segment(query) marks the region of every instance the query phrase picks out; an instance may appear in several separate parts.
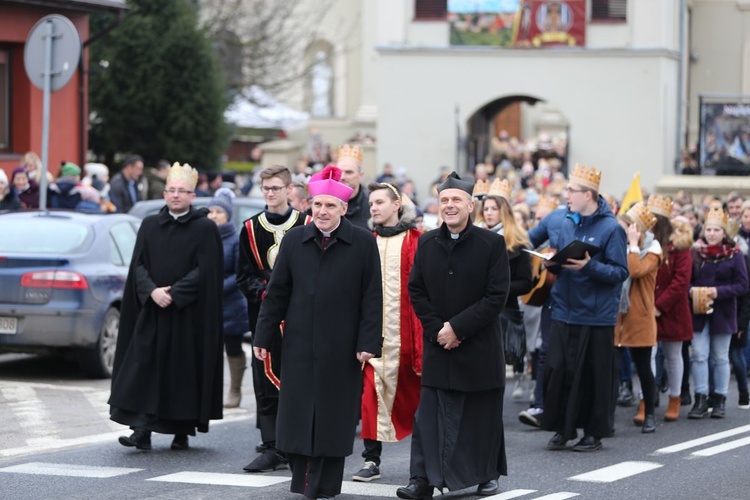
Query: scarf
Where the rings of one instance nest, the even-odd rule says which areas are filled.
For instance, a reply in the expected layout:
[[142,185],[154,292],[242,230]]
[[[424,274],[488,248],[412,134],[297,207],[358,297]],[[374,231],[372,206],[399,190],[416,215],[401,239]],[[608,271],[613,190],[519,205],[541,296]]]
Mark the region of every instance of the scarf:
[[409,222],[399,222],[397,225],[388,227],[379,225],[374,225],[373,229],[377,235],[384,237],[391,237],[399,234],[408,230],[416,227],[415,223]]
[[724,242],[714,245],[709,245],[704,238],[701,238],[695,242],[694,247],[702,261],[716,262],[730,258],[734,255],[741,252],[740,246],[733,242]]
[[[632,283],[632,279],[629,274],[627,278],[623,283],[619,306],[619,313],[624,315],[628,312],[630,305],[630,301],[629,296]],[[639,258],[642,259],[652,250],[652,246],[654,242],[654,234],[646,231],[644,243],[639,252]]]

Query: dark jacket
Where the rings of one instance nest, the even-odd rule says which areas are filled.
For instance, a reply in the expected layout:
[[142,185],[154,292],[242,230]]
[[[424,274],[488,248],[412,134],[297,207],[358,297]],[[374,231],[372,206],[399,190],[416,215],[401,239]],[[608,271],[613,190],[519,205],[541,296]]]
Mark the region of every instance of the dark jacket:
[[1,198],[0,199],[0,211],[11,210],[17,210],[22,208],[21,202],[19,200],[15,192],[11,188],[7,188],[6,187],[7,191],[3,197],[0,193]]
[[581,216],[566,209],[566,216],[556,240],[551,240],[551,246],[559,250],[575,240],[582,240],[603,249],[591,258],[587,265],[578,271],[564,269],[559,266],[554,266],[549,269],[558,274],[556,281],[552,289],[552,319],[568,324],[596,326],[615,326],[617,320],[622,284],[629,275],[627,260],[627,241],[625,232],[616,220],[604,198],[599,195],[597,211],[589,216]]
[[[110,201],[117,207],[117,211],[121,213],[127,213],[134,204],[132,197],[128,188],[128,182],[121,173],[117,173],[110,181],[110,189],[109,193]],[[136,197],[136,201],[140,201],[143,200],[143,185],[137,180],[135,184]]]
[[717,287],[717,296],[713,304],[713,313],[709,315],[693,315],[693,326],[694,332],[701,332],[708,320],[710,325],[709,334],[721,333],[722,334],[738,332],[737,317],[737,298],[746,294],[748,290],[748,277],[744,254],[740,251],[730,257],[713,261],[703,260],[695,249],[693,255],[693,273],[690,285],[700,287]]
[[254,334],[254,346],[268,349],[279,334],[279,326],[284,320],[284,331],[282,339],[281,384],[277,422],[277,448],[285,452],[314,457],[343,457],[352,453],[362,391],[362,368],[356,357],[357,352],[367,352],[380,356],[382,346],[382,288],[380,259],[375,237],[368,231],[354,226],[343,217],[326,249],[322,249],[322,235],[314,224],[292,228],[283,238],[262,305]]
[[239,253],[239,235],[233,223],[229,222],[218,227],[222,238],[224,262],[223,275],[223,331],[225,336],[241,336],[249,330],[249,326],[247,314],[247,303],[245,298],[238,288],[236,276]]
[[564,221],[565,221],[567,210],[558,208],[550,213],[545,217],[534,227],[529,232],[529,237],[533,248],[539,247],[547,241],[557,241],[557,237]]
[[49,204],[50,208],[57,208],[74,210],[81,201],[80,188],[79,181],[71,177],[61,177],[53,184],[48,188],[49,196]]
[[40,188],[36,181],[32,180],[29,180],[28,188],[20,193],[18,192],[16,193],[20,202],[24,208],[34,209],[39,207],[39,190]]
[[348,207],[346,215],[346,219],[356,226],[367,229],[368,227],[368,220],[370,219],[369,202],[369,193],[365,186],[361,185],[359,191],[356,196],[349,200]]
[[[505,368],[502,337],[499,316],[505,306],[509,291],[510,274],[505,240],[502,236],[469,224],[452,246],[447,228],[444,224],[420,237],[409,282],[409,292],[416,313],[422,323],[424,332],[424,351],[422,385],[445,390],[470,391],[482,391],[505,387]],[[444,322],[449,322],[461,343],[456,349],[446,350],[436,341],[438,333],[443,327]]]

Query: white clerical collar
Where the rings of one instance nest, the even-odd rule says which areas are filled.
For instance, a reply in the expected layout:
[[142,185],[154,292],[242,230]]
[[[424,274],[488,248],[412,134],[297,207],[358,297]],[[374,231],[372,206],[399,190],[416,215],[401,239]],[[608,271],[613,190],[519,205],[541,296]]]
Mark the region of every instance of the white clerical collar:
[[455,240],[459,239],[460,235],[460,233],[451,233],[449,232],[451,239]]
[[169,211],[169,214],[176,220],[181,217],[185,215],[190,211],[188,210],[178,214],[174,213],[171,211]]
[[325,237],[330,238],[332,234],[339,226],[341,222],[341,220],[340,219],[336,227],[331,230],[330,232],[326,232],[321,230],[322,235]]

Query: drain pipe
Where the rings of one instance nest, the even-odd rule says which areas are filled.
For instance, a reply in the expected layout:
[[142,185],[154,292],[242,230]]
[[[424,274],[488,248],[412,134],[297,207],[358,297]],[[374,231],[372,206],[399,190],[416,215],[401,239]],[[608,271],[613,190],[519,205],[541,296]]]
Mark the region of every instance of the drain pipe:
[[679,6],[680,10],[679,17],[679,52],[678,73],[677,84],[678,82],[677,103],[677,123],[675,151],[674,173],[679,173],[679,168],[682,156],[682,146],[684,123],[685,119],[683,111],[685,107],[683,102],[685,98],[684,94],[686,63],[685,65],[686,51],[686,0],[680,0]]

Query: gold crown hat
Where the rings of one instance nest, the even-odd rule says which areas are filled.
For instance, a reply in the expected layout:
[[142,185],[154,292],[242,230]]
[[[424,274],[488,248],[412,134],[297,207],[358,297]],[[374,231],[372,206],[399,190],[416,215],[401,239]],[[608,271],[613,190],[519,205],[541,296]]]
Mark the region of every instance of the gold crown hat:
[[704,227],[710,224],[717,225],[722,228],[726,232],[728,229],[728,214],[722,209],[718,207],[713,207],[707,212]]
[[673,208],[673,202],[670,197],[663,197],[659,195],[653,194],[649,196],[647,205],[653,214],[663,216],[669,218],[671,217]]
[[646,205],[641,200],[632,206],[627,212],[627,214],[638,226],[642,233],[653,228],[657,221],[656,218]]
[[512,188],[510,182],[506,179],[500,180],[499,178],[495,178],[492,183],[486,196],[496,196],[501,197],[505,199],[510,202],[511,200],[511,194]]
[[343,158],[350,158],[356,161],[360,166],[363,161],[363,152],[360,146],[357,145],[351,146],[349,144],[345,144],[338,148],[338,152],[337,161]]
[[541,196],[536,205],[536,209],[538,212],[540,208],[547,208],[553,211],[559,207],[559,202],[555,197],[549,196]]
[[597,170],[593,167],[590,168],[582,164],[576,164],[572,174],[570,176],[570,181],[598,192],[601,179],[602,172]]
[[472,197],[479,199],[484,198],[488,193],[490,188],[490,184],[489,180],[483,179],[478,179],[475,184],[472,193]]
[[167,184],[171,181],[184,181],[189,183],[192,187],[194,189],[198,181],[198,171],[186,163],[180,166],[179,162],[175,162],[170,168],[166,180]]

